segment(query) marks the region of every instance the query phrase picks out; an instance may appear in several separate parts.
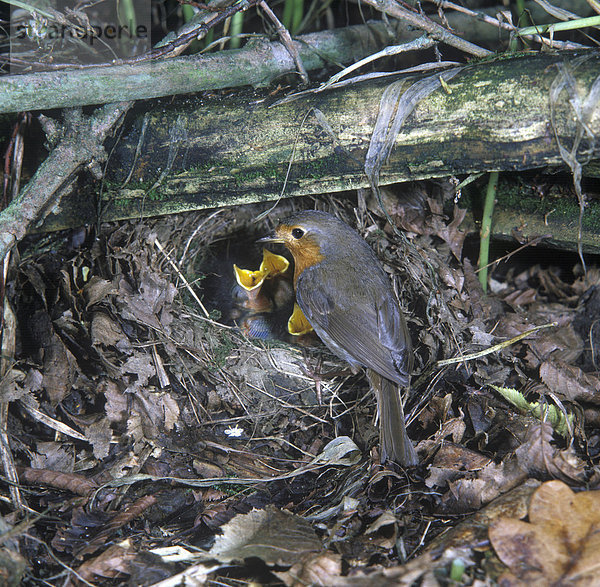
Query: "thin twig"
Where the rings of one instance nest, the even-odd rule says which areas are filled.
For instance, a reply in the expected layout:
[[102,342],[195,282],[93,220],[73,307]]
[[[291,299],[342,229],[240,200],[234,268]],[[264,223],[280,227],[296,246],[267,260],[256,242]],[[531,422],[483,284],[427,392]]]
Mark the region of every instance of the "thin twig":
[[323,90],[338,82],[349,74],[365,65],[378,59],[391,56],[410,51],[420,50],[429,48],[435,45],[436,41],[425,36],[423,36],[400,45],[389,46],[378,52],[368,56],[345,68],[343,70],[332,76],[323,84],[318,89]]
[[165,250],[160,242],[155,238],[154,243],[156,247],[163,255],[172,268],[174,269],[178,276],[183,282],[186,287],[203,312],[206,318],[211,318],[209,313],[196,293],[180,270],[176,263],[174,262]]
[[128,110],[133,102],[123,102],[115,104],[109,104],[97,110],[89,117],[84,117],[79,109],[66,110],[64,125],[66,129],[64,135],[20,193],[0,215],[0,260],[20,240],[25,236],[31,224],[44,219],[58,202],[78,171],[85,165],[93,172],[98,161],[107,157],[103,145],[105,138],[122,119],[123,114]]
[[454,358],[437,361],[436,368],[459,363],[479,358],[497,352],[514,344],[525,338],[531,334],[543,329],[557,326],[558,322],[551,322],[531,329],[513,338],[478,352]]
[[268,5],[265,0],[260,0],[259,5],[260,7],[271,20],[275,26],[278,34],[282,43],[290,54],[295,63],[303,85],[308,84],[308,75],[301,58],[288,30],[283,25]]
[[538,34],[523,34],[523,30],[519,30],[516,26],[509,22],[505,22],[500,20],[481,11],[476,11],[447,0],[429,0],[442,9],[449,9],[474,18],[480,21],[500,29],[516,34],[523,38],[558,49],[570,49],[581,48],[582,45],[568,41],[559,41],[542,36]]
[[479,57],[493,56],[493,52],[478,46],[455,35],[440,25],[428,18],[401,5],[395,0],[364,0],[364,2],[385,13],[394,18],[405,21],[418,28],[427,32],[434,38],[469,54]]

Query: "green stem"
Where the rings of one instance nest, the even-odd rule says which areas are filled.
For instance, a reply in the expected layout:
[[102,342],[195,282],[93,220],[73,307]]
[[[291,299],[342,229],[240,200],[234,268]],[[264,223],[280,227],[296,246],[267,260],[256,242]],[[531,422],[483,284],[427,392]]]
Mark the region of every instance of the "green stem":
[[135,31],[137,25],[137,21],[135,9],[132,0],[122,0],[119,4],[119,12],[121,23],[129,27],[131,31]]
[[293,4],[293,14],[290,32],[293,34],[297,34],[299,30],[300,25],[302,22],[304,15],[304,0],[295,0]]
[[294,0],[285,0],[284,7],[281,21],[283,25],[286,29],[290,30],[292,23],[294,4]]
[[575,30],[593,26],[600,26],[600,16],[589,17],[550,24],[532,26],[519,29],[518,33],[522,35],[527,35],[542,34],[551,30],[555,32],[570,30]]
[[231,24],[230,35],[231,36],[230,45],[231,49],[236,49],[240,47],[241,42],[239,36],[242,32],[243,27],[244,15],[243,11],[240,10],[233,15],[231,20]]
[[524,0],[515,0],[516,13],[517,21],[521,26],[526,26],[531,24],[527,13],[525,8],[525,4]]
[[488,183],[484,206],[480,235],[480,250],[478,263],[479,273],[479,280],[484,291],[487,292],[487,286],[489,255],[489,248],[490,244],[492,220],[499,176],[499,172],[491,172]]
[[195,14],[194,9],[190,4],[183,4],[182,7],[182,11],[184,22],[189,22],[193,18]]

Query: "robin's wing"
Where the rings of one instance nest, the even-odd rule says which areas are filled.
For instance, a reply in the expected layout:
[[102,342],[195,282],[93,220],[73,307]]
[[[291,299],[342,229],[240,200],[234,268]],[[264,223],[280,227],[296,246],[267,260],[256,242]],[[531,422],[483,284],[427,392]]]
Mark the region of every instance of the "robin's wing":
[[410,370],[410,344],[403,318],[396,304],[392,293],[386,289],[381,296],[369,295],[369,287],[344,292],[343,296],[328,290],[315,267],[310,267],[302,274],[297,283],[297,300],[302,310],[317,333],[333,352],[352,363],[358,363],[374,370],[383,376],[401,384],[407,384]]

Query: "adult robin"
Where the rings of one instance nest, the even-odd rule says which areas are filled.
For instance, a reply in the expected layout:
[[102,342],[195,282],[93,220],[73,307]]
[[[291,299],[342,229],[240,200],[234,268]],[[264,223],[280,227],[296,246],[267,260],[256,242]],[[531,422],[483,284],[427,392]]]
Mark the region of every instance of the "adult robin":
[[318,211],[303,211],[290,216],[277,227],[273,235],[260,239],[261,242],[283,243],[292,254],[295,264],[293,280],[298,304],[317,334],[332,352],[355,367],[365,367],[367,376],[376,395],[379,413],[381,460],[390,459],[404,466],[416,465],[419,459],[407,434],[399,388],[408,386],[412,362],[412,352],[409,334],[390,282],[375,254],[363,238],[349,226],[330,214]]

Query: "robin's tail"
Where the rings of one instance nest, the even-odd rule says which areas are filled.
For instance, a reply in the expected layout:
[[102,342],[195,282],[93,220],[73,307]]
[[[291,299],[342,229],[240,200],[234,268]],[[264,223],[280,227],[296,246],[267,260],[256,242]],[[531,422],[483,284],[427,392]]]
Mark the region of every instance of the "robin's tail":
[[397,383],[383,377],[371,369],[367,369],[366,373],[376,396],[379,413],[380,443],[381,461],[383,462],[388,459],[392,460],[403,466],[414,466],[418,464],[418,457],[406,430],[403,409]]

